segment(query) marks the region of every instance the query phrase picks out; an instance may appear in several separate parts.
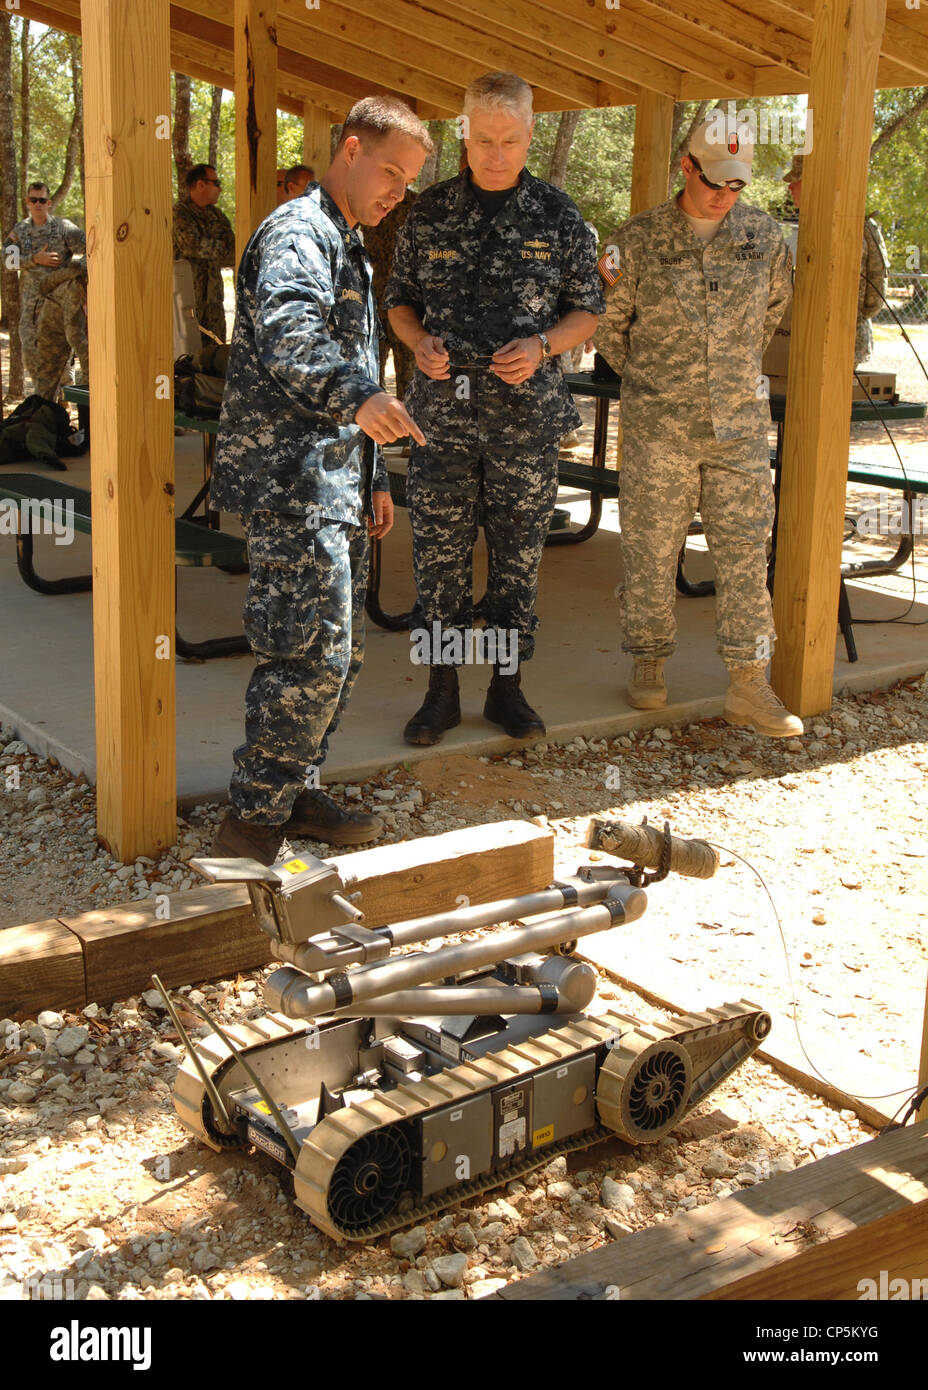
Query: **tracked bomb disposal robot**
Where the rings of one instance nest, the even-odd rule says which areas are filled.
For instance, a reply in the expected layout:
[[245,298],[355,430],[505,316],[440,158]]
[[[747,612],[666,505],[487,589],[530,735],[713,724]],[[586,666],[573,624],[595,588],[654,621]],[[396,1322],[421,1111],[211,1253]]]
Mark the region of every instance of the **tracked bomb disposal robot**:
[[[579,938],[638,921],[647,909],[646,886],[672,871],[702,879],[714,875],[719,859],[708,843],[621,821],[594,820],[587,843],[629,862],[631,867],[590,865],[538,892],[387,925],[367,927],[350,896],[351,880],[329,863],[306,855],[268,869],[252,860],[193,860],[194,866],[210,881],[246,883],[256,918],[281,963],[264,985],[268,1016],[223,1029],[194,1004],[213,1032],[194,1044],[156,978],[187,1052],[176,1079],[175,1106],[184,1126],[216,1150],[249,1144],[291,1171],[296,1201],[318,1227],[336,1240],[365,1240],[419,1220],[456,1201],[505,1183],[561,1154],[615,1134],[633,1145],[659,1140],[751,1055],[770,1029],[770,1016],[746,1000],[650,1027],[621,1013],[585,1014],[595,992],[597,973],[573,953]],[[438,939],[501,924],[517,925],[447,945]]]

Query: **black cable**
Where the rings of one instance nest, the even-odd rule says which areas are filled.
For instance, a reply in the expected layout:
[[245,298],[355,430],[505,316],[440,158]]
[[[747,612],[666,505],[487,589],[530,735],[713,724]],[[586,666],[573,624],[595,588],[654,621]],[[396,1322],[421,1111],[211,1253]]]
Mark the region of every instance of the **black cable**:
[[[915,1096],[915,1105],[919,1104],[918,1095],[906,1089],[890,1093],[868,1094],[859,1093],[826,1077],[816,1066],[810,1057],[803,1043],[799,1027],[799,1002],[797,997],[790,1000],[793,1011],[791,1015],[795,1030],[798,1044],[803,1056],[817,1077],[830,1086],[858,1099],[887,1099],[902,1095],[909,1097]],[[793,980],[790,964],[788,950],[779,914],[767,884],[758,870],[744,858],[728,847],[709,841],[714,848],[730,855],[750,869],[764,889],[773,910],[782,945],[791,995],[797,994]],[[906,1103],[904,1099],[899,1109]]]

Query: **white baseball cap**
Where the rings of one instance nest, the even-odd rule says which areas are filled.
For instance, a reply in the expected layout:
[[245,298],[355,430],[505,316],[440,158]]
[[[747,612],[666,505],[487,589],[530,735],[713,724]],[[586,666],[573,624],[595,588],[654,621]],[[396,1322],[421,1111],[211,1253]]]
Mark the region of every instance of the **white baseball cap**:
[[720,184],[730,179],[742,180],[746,184],[751,182],[754,141],[749,128],[745,125],[738,126],[737,120],[718,109],[692,133],[687,150],[698,162],[708,180]]

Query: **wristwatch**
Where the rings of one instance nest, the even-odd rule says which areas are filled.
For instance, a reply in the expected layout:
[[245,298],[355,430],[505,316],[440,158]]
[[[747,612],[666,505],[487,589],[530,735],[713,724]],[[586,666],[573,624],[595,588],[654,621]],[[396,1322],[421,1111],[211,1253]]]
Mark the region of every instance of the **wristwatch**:
[[552,350],[551,345],[547,337],[544,333],[537,333],[536,336],[538,337],[541,344],[542,352],[542,360],[549,358],[552,354]]

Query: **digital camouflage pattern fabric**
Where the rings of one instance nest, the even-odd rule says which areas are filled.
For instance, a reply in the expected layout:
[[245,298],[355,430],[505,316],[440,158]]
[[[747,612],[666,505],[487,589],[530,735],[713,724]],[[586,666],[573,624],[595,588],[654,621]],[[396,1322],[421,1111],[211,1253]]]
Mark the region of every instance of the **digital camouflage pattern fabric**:
[[327,192],[318,186],[274,210],[251,237],[238,272],[236,319],[226,377],[211,496],[212,506],[241,513],[248,542],[250,576],[243,623],[256,663],[245,698],[246,743],[235,750],[230,795],[236,817],[266,825],[283,824],[304,785],[312,786],[362,663],[371,490],[388,491],[388,480],[378,451],[353,420],[363,402],[379,391],[378,336],[370,266],[356,229],[351,229]]
[[[17,224],[4,242],[4,251],[13,246],[18,248],[19,258],[21,297],[20,331],[24,368],[34,385],[37,373],[36,355],[38,316],[41,308],[40,289],[45,278],[71,262],[73,256],[85,250],[85,233],[75,224],[67,219],[49,215],[44,225],[40,227],[29,216]],[[41,250],[56,253],[61,257],[61,267],[53,267],[33,264],[32,257]]]
[[871,218],[865,218],[858,300],[858,314],[855,341],[855,367],[868,359],[873,352],[874,342],[871,320],[884,306],[883,296],[886,292],[889,267],[888,255],[883,237],[879,227]]
[[245,518],[250,574],[242,624],[256,661],[245,700],[245,743],[236,749],[229,796],[238,819],[276,826],[289,819],[295,799],[304,786],[320,785],[315,771],[324,763],[330,738],[339,724],[364,657],[364,613],[369,549],[366,527],[332,522],[309,531],[306,516],[256,511]]
[[424,191],[399,235],[383,307],[413,306],[428,333],[442,338],[450,357],[450,380],[433,380],[417,369],[405,405],[427,438],[427,446],[412,445],[408,481],[419,606],[425,615],[449,628],[470,624],[471,556],[479,519],[483,524],[490,558],[484,614],[489,625],[518,630],[520,661],[533,655],[538,567],[556,496],[556,444],[581,422],[557,359],[546,358],[523,384],[507,384],[487,369],[493,352],[510,341],[546,331],[573,309],[599,314],[605,305],[595,266],[595,245],[576,206],[566,194],[523,171],[517,188],[492,219],[481,209],[466,172]]
[[[223,285],[221,268],[235,266],[235,238],[233,229],[226,215],[215,205],[200,207],[185,195],[173,205],[173,237],[174,259],[186,259],[191,263],[193,275],[198,322],[222,341],[226,342],[226,325],[223,304]],[[204,346],[213,340],[201,334]]]
[[362,485],[370,493],[371,481],[365,478],[365,456],[376,454],[376,490],[389,491],[383,459],[353,419],[362,403],[380,390],[377,321],[371,286],[371,269],[356,229],[350,229],[330,196],[317,184],[302,196],[275,209],[252,235],[238,271],[236,314],[221,415],[211,493],[212,506],[232,512],[275,511],[304,514],[311,508],[324,518],[358,525],[362,519]]
[[407,188],[404,198],[378,225],[363,228],[364,245],[372,265],[374,297],[381,314],[381,383],[385,384],[385,365],[388,352],[392,352],[397,397],[403,399],[412,379],[415,368],[415,356],[393,332],[383,305],[384,296],[393,261],[397,236],[418,196],[414,190]]
[[89,386],[89,350],[87,320],[85,308],[87,292],[87,271],[83,258],[53,272],[42,282],[41,301],[37,322],[36,372],[36,393],[49,399],[54,399],[69,365],[72,354],[77,356],[79,367],[78,385]]
[[775,636],[766,584],[766,541],[774,513],[767,444],[769,409],[761,372],[761,357],[792,295],[791,260],[774,219],[748,205],[735,203],[708,245],[695,236],[674,199],[629,220],[604,242],[617,274],[593,342],[622,380],[623,455],[620,509],[624,571],[621,593],[624,650],[638,656],[667,657],[674,648],[674,578],[677,556],[694,513],[699,509],[716,569],[718,649],[728,665],[750,665],[769,657]]

